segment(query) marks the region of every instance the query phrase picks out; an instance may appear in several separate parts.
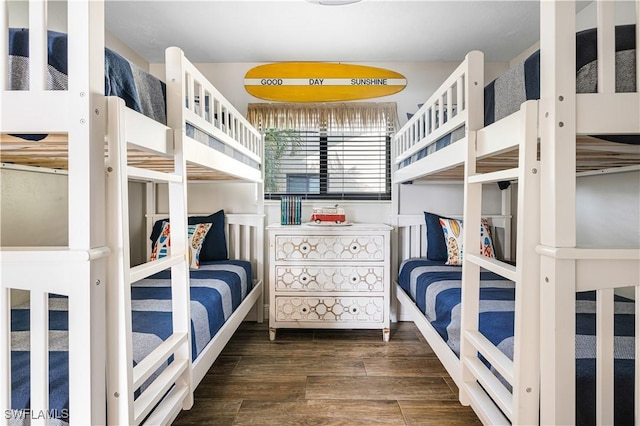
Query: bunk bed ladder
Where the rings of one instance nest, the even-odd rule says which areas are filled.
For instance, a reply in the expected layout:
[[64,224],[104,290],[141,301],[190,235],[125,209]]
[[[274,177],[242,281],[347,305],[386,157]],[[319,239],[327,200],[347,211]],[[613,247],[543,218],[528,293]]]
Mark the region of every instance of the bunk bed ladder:
[[[465,160],[465,188],[463,237],[464,243],[462,298],[462,325],[461,352],[462,374],[461,401],[472,403],[483,422],[494,424],[538,424],[539,370],[539,259],[535,251],[539,240],[539,163],[537,157],[537,135],[538,101],[528,101],[521,106],[520,115],[522,132],[514,138],[519,150],[518,167],[489,173],[477,173],[476,132],[470,132]],[[481,240],[478,228],[481,221],[482,203],[482,185],[502,181],[518,181],[518,208],[516,258],[516,266],[484,256],[480,251]],[[515,282],[515,308],[513,354],[511,359],[479,331],[479,317],[481,313],[480,288],[481,267]],[[490,368],[480,359],[479,354],[490,364]]]
[[[107,186],[109,211],[107,221],[113,254],[110,261],[109,300],[114,302],[108,309],[108,329],[109,353],[107,389],[108,395],[108,422],[114,424],[164,424],[171,423],[183,407],[188,408],[192,405],[189,281],[187,248],[186,189],[186,165],[179,154],[179,150],[174,147],[173,154],[175,171],[167,173],[127,166],[127,147],[124,121],[126,116],[126,109],[123,100],[116,98],[108,98],[109,118],[108,137]],[[160,182],[169,184],[169,214],[172,230],[185,230],[171,233],[171,253],[166,257],[134,267],[130,266],[128,186],[131,180]],[[171,267],[171,304],[173,327],[172,335],[133,367],[133,344],[131,285],[138,281]],[[158,368],[166,364],[171,357],[171,362],[159,373]]]

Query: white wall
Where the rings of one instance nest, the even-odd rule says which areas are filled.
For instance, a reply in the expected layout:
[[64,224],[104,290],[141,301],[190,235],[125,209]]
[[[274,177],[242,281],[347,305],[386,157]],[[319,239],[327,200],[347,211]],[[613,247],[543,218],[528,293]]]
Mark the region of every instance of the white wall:
[[[60,32],[66,32],[67,26],[67,6],[66,2],[60,1],[52,1],[48,3],[47,16],[48,29]],[[15,28],[24,28],[28,27],[28,15],[29,5],[27,1],[14,1],[12,0],[7,2],[9,13],[9,26]]]
[[[219,182],[192,182],[188,184],[188,210],[191,214],[198,213],[212,213],[223,208],[226,213],[257,213],[258,206],[256,200],[256,185],[252,183],[240,182],[231,182],[221,181]],[[166,185],[158,185],[156,196],[156,211],[159,213],[168,213],[168,194]]]
[[129,217],[130,239],[130,261],[132,266],[138,265],[147,261],[146,245],[145,244],[146,227],[146,222],[144,214],[139,213],[144,212],[146,200],[146,191],[144,183],[136,182],[129,182],[128,188],[129,194]]
[[[398,107],[398,114],[401,126],[407,121],[406,113],[414,113],[418,109],[417,105],[423,103],[451,73],[458,66],[460,62],[368,62],[357,64],[390,69],[403,74],[407,80],[407,87],[394,95],[364,100],[368,102],[396,102]],[[248,70],[264,63],[200,63],[196,64],[199,69],[243,115],[246,115],[248,103],[270,102],[251,96],[244,88],[244,76]],[[498,62],[500,63],[487,63],[485,69],[485,81],[491,81],[507,69],[508,63]],[[151,73],[164,80],[164,64],[150,64],[149,69]]]
[[0,171],[0,246],[66,246],[68,239],[68,230],[67,219],[68,211],[67,176],[63,173],[47,173],[51,169],[46,169],[42,172],[31,172],[11,169],[3,167]]
[[144,70],[147,71],[149,70],[149,63],[145,59],[132,49],[130,48],[114,35],[106,30],[105,32],[105,43],[106,47],[118,53],[124,57]]
[[[30,170],[16,170],[9,165],[0,168],[0,246],[14,247],[35,246],[68,246],[68,177],[65,171],[42,168],[30,168]],[[144,184],[132,182],[129,185],[130,201],[129,199],[130,215],[131,245],[130,249],[132,265],[142,263],[146,255],[145,248],[141,242],[141,236],[145,234],[144,207],[145,199]]]
[[[358,64],[385,68],[399,72],[407,78],[407,85],[405,89],[394,95],[366,100],[373,102],[396,102],[398,106],[398,114],[401,126],[407,121],[406,114],[413,113],[418,109],[417,105],[425,101],[460,63],[456,62],[438,62],[414,63],[410,62],[392,63],[383,63],[372,62]],[[194,193],[193,185],[189,189],[189,210],[195,212],[210,212],[222,207],[231,212],[255,212],[255,205],[246,202],[252,199],[253,189],[242,184],[231,185],[207,184],[193,184],[201,185]],[[205,64],[199,63],[198,68],[242,114],[246,114],[248,103],[269,102],[253,97],[244,88],[244,76],[248,70],[263,63],[215,63]],[[390,202],[351,202],[339,202],[346,209],[349,220],[363,222],[387,222],[392,212]],[[444,190],[437,193],[438,203],[445,203],[449,206],[447,213],[461,214],[462,210],[462,191],[452,192]],[[401,211],[424,211],[423,202],[420,197],[405,197],[402,202]],[[491,81],[507,68],[508,63],[487,63],[485,71],[486,81]],[[266,201],[265,211],[268,223],[279,222],[279,203]],[[304,202],[303,209],[303,218],[309,216],[313,207],[332,204],[332,201]],[[164,79],[164,64],[150,64],[150,72],[160,78]],[[159,192],[158,201],[158,210],[165,213],[167,208],[166,196]],[[431,200],[437,199],[426,195]]]
[[576,203],[577,209],[577,245],[584,247],[619,248],[640,248],[640,171],[632,172],[582,177],[577,179]]

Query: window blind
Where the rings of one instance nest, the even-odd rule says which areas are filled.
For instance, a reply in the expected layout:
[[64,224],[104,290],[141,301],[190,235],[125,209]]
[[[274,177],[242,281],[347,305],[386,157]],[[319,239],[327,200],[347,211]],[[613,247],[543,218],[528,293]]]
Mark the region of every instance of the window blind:
[[[265,199],[278,199],[283,195],[300,195],[308,199],[353,200],[389,200],[391,196],[391,171],[390,143],[397,119],[395,109],[386,104],[376,110],[374,104],[366,103],[358,115],[357,103],[350,103],[348,108],[343,110],[332,104],[330,109],[318,108],[311,105],[296,106],[291,110],[281,110],[282,117],[248,114],[265,134]],[[279,124],[284,126],[261,128],[265,123]],[[278,103],[278,109],[283,107]]]

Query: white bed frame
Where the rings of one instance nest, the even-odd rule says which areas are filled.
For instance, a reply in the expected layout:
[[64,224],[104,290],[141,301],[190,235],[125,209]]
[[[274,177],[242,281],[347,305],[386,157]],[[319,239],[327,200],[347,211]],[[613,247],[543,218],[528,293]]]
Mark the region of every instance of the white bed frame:
[[[193,404],[193,391],[247,313],[257,304],[257,319],[263,320],[263,213],[260,203],[256,214],[226,216],[230,257],[251,260],[254,272],[254,289],[192,365],[191,359],[187,240],[187,176],[195,175],[200,179],[238,179],[255,183],[259,201],[262,197],[262,171],[223,154],[185,135],[187,121],[260,165],[262,161],[262,137],[175,47],[167,50],[166,62],[167,100],[167,126],[125,107],[123,100],[104,96],[104,4],[100,1],[68,1],[69,91],[45,91],[47,54],[47,2],[42,0],[29,3],[30,59],[30,91],[8,91],[6,73],[0,73],[2,96],[0,132],[62,134],[67,136],[69,198],[68,247],[1,248],[0,334],[2,341],[0,356],[0,410],[9,410],[11,397],[10,338],[11,289],[22,289],[30,292],[31,332],[31,411],[49,411],[48,366],[48,293],[67,295],[69,302],[69,424],[166,424]],[[129,180],[169,184],[169,214],[173,229],[184,229],[173,234],[171,256],[131,268],[129,262],[128,184]],[[130,284],[170,266],[172,271],[173,335],[134,369],[132,360]],[[7,57],[8,11],[4,1],[0,6],[0,56],[4,65]],[[133,392],[170,355],[175,361],[134,401]],[[213,113],[207,116],[199,106],[207,98]],[[46,419],[35,419],[31,424],[46,424]]]
[[[396,282],[393,287],[394,295],[393,300],[397,300],[402,307],[402,320],[412,321],[426,338],[435,353],[457,385],[461,385],[461,371],[459,359],[437,332],[415,303]],[[391,267],[398,271],[403,260],[418,258],[425,258],[427,253],[425,218],[423,214],[412,214],[410,215],[396,215],[393,220],[396,234],[395,243],[395,251],[397,255],[394,260],[399,263]],[[503,238],[508,242],[511,238],[511,215],[483,215],[488,221],[493,235],[497,235],[497,229],[504,230]],[[462,216],[449,215],[447,217],[461,220]],[[393,311],[399,312],[397,305]]]
[[[575,1],[558,0],[540,2],[541,100],[524,102],[519,111],[483,128],[483,62],[481,52],[471,52],[460,66],[401,130],[394,140],[396,164],[433,142],[462,123],[467,127],[465,138],[394,173],[394,182],[399,183],[435,175],[462,165],[464,169],[464,219],[473,222],[480,219],[482,183],[518,180],[517,267],[483,257],[479,253],[479,235],[470,227],[464,227],[465,252],[463,274],[461,359],[457,359],[417,310],[413,310],[414,320],[460,388],[460,399],[463,404],[470,404],[485,424],[575,424],[575,293],[590,290],[597,291],[597,424],[613,424],[613,295],[617,288],[635,286],[636,298],[640,298],[640,249],[588,249],[576,247],[576,136],[600,134],[640,134],[640,93],[614,93],[614,3],[598,0],[599,94],[575,94]],[[479,267],[488,269],[516,282],[514,361],[510,360],[478,332]],[[514,168],[479,173],[478,160],[503,154],[517,148],[517,163]],[[478,360],[479,352],[512,384],[512,393]],[[640,417],[640,357],[636,356],[636,422]],[[429,135],[422,130],[428,113],[439,124]],[[398,301],[411,311],[413,302],[398,289]],[[636,81],[640,81],[640,57],[636,54]],[[636,327],[640,327],[640,304],[636,304]],[[640,2],[636,1],[636,22],[640,24]],[[442,122],[443,110],[448,110],[449,122]],[[398,216],[398,227],[405,228],[403,216]],[[636,46],[640,46],[640,31],[636,31]],[[636,339],[636,352],[640,354],[640,339]]]

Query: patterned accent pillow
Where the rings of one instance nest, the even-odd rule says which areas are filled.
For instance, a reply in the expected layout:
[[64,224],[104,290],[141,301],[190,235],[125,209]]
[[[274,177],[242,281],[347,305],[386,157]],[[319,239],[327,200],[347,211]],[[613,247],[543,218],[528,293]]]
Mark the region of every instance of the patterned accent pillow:
[[[448,253],[446,265],[462,265],[463,257],[463,236],[462,238],[463,223],[461,220],[440,218],[440,222],[444,235]],[[481,243],[480,250],[481,254],[490,258],[495,258],[495,253],[487,219],[482,219],[480,229],[480,239]]]
[[450,219],[440,218],[439,220],[443,231],[447,253],[446,265],[462,265],[463,248],[462,227],[462,221],[454,219]]
[[482,218],[481,221],[481,246],[480,253],[485,256],[489,258],[495,258],[496,256],[491,234],[490,227],[486,219]]
[[[201,223],[188,226],[188,257],[190,268],[194,269],[198,269],[200,265],[200,260],[199,260],[203,242],[208,232],[212,225],[211,223]],[[165,222],[153,249],[150,260],[152,261],[167,256],[169,252],[170,244],[170,226],[169,222]]]
[[169,222],[163,222],[160,234],[154,243],[153,249],[151,254],[150,261],[153,261],[165,257],[169,255],[170,241],[170,226]]
[[[227,260],[228,256],[225,231],[225,217],[224,210],[220,210],[208,216],[188,216],[188,225],[194,225],[200,223],[211,223],[212,225],[203,243],[200,256],[203,261]],[[164,224],[169,221],[168,217],[155,222],[151,234],[149,238],[152,243],[152,249],[153,249]]]

